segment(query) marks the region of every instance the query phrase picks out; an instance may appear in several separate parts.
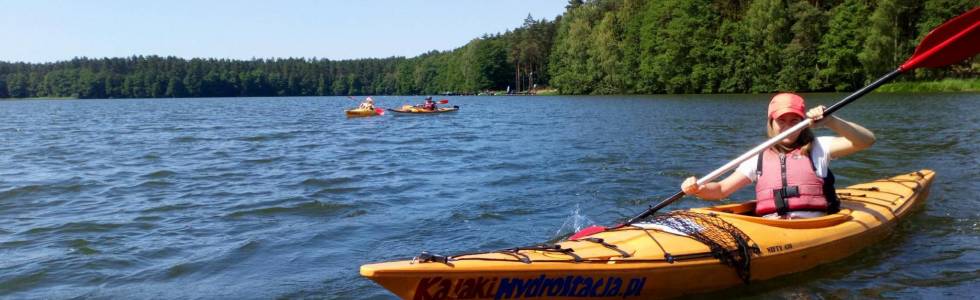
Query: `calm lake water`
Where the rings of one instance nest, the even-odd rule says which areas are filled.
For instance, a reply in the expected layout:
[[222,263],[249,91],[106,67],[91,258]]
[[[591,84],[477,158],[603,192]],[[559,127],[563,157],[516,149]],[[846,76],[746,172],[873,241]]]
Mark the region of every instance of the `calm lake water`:
[[[548,241],[593,223],[612,224],[676,192],[684,176],[705,174],[762,141],[767,95],[686,96],[570,97],[446,97],[462,110],[452,114],[346,119],[341,108],[357,105],[344,97],[271,98],[0,101],[0,298],[358,298],[393,299],[388,292],[357,274],[360,264],[410,258],[425,250],[441,253],[499,249]],[[776,298],[973,298],[980,283],[980,184],[980,94],[873,94],[837,112],[875,131],[879,142],[871,149],[832,163],[841,186],[927,168],[939,173],[924,209],[906,220],[890,238],[852,257],[807,272],[724,292],[721,297]],[[843,94],[808,95],[809,104],[832,104]],[[409,97],[374,97],[384,107],[408,103]],[[705,206],[713,203],[685,198],[670,208]],[[753,198],[751,188],[735,195],[736,200]]]

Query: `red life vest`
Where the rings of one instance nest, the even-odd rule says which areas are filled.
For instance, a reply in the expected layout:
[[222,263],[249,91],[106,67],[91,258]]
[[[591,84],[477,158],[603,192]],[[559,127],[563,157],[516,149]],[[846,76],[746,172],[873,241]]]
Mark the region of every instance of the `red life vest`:
[[757,200],[755,212],[758,217],[775,212],[783,215],[791,211],[807,210],[818,211],[828,211],[828,201],[825,195],[825,179],[817,176],[810,157],[802,154],[800,148],[784,154],[768,149],[759,156],[760,160],[757,171],[758,176],[755,188]]

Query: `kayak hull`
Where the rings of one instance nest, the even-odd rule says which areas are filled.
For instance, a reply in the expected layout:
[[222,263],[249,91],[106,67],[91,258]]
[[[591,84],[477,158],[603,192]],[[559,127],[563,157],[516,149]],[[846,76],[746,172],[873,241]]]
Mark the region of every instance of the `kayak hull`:
[[394,112],[404,114],[429,114],[446,113],[458,111],[460,107],[456,106],[443,108],[439,108],[436,110],[424,110],[409,106],[407,106],[400,109],[393,109],[389,108],[388,110]]
[[349,110],[345,110],[345,115],[348,117],[366,117],[375,116],[379,115],[377,111],[376,110],[360,109],[353,109]]
[[[630,226],[589,235],[617,249],[591,241],[564,241],[557,243],[561,248],[573,249],[579,261],[564,253],[534,250],[505,251],[458,255],[447,261],[399,261],[363,265],[359,272],[403,299],[478,299],[547,298],[580,299],[602,297],[637,298],[666,298],[718,290],[746,284],[735,270],[712,256],[707,246],[689,237],[658,230]],[[797,220],[773,220],[744,215],[755,207],[753,202],[692,209],[687,211],[714,215],[742,231],[761,250],[750,259],[749,278],[753,282],[799,272],[849,256],[887,237],[893,230],[898,221],[922,205],[927,197],[934,172],[923,170],[890,178],[837,189],[843,204],[841,212],[823,217]]]

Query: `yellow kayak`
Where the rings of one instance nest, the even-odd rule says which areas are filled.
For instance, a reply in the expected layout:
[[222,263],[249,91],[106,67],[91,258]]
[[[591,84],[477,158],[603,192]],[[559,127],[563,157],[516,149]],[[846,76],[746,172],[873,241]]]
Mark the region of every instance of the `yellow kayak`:
[[900,220],[925,202],[934,174],[930,169],[837,189],[842,203],[840,213],[816,218],[787,220],[769,219],[751,216],[755,203],[750,202],[677,211],[653,217],[641,223],[597,233],[577,240],[566,240],[559,243],[468,254],[442,255],[425,252],[410,260],[361,265],[360,273],[403,299],[485,299],[546,298],[579,299],[605,297],[646,299],[671,297],[713,291],[799,272],[846,257],[885,238]]
[[345,110],[345,112],[346,116],[351,117],[361,117],[374,116],[379,115],[377,109],[362,109],[358,108],[358,109]]

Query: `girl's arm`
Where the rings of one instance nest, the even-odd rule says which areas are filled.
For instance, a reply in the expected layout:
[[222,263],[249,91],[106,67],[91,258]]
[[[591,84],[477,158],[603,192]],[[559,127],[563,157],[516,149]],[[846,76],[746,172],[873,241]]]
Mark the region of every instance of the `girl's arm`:
[[751,183],[750,179],[744,175],[738,172],[734,172],[730,175],[721,181],[707,183],[700,186],[696,186],[696,178],[692,176],[686,179],[682,184],[682,190],[688,195],[693,195],[706,200],[719,200],[727,198],[731,194],[745,186]]
[[862,126],[855,123],[844,120],[833,115],[827,118],[823,118],[824,106],[819,106],[810,110],[807,115],[815,121],[813,126],[825,126],[829,128],[840,136],[830,139],[830,143],[826,145],[829,153],[832,158],[836,158],[843,157],[868,148],[874,144],[876,140],[874,134],[869,130]]

